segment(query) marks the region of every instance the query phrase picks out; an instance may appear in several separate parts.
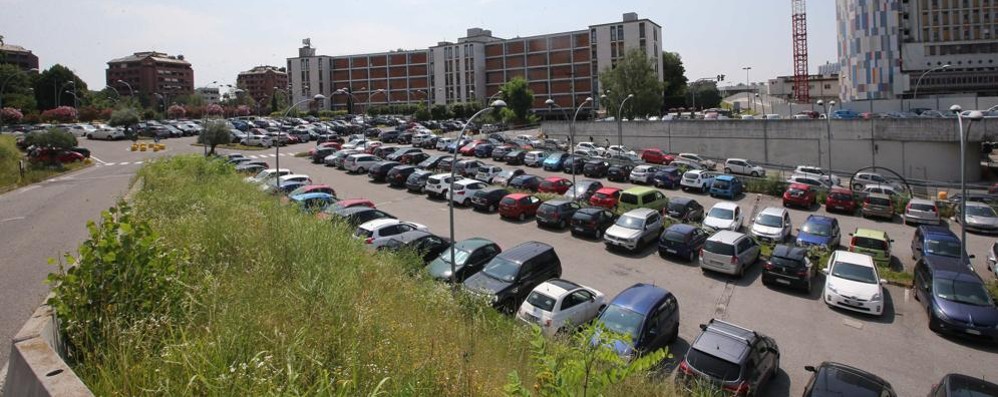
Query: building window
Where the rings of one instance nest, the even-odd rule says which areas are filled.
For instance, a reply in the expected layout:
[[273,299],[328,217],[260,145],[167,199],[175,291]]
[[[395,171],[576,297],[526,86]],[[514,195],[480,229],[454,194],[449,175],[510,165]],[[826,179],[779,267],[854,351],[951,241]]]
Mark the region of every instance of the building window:
[[643,22],[642,21],[639,25],[639,38],[645,38],[645,23]]
[[616,27],[611,27],[611,41],[617,41],[617,32],[615,28]]

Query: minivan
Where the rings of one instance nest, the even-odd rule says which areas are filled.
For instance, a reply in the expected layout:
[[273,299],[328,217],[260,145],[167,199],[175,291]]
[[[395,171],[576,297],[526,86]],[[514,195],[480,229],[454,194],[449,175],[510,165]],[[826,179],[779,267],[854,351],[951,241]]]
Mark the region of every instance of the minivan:
[[891,246],[894,240],[890,239],[886,232],[871,229],[857,228],[854,233],[850,234],[850,242],[849,251],[868,255],[872,257],[877,265],[884,266],[888,266],[891,261]]
[[522,303],[525,298],[535,287],[543,282],[553,278],[561,278],[562,268],[560,260],[553,247],[545,243],[530,241],[516,246],[497,255],[478,272],[466,279],[463,283],[464,288],[474,294],[486,297],[494,307],[507,314],[512,314]]
[[752,265],[759,259],[760,247],[754,240],[745,234],[726,230],[722,230],[709,237],[705,243],[700,256],[700,265],[702,269],[732,275],[743,276],[747,268]]
[[621,192],[618,202],[618,212],[623,213],[638,208],[649,208],[658,211],[660,211],[668,205],[668,198],[658,190],[646,187],[634,187]]

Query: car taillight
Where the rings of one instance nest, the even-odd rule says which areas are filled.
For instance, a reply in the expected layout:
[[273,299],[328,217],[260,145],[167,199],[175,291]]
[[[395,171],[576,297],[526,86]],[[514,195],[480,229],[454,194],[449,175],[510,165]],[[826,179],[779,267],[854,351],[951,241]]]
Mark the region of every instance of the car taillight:
[[374,238],[373,237],[369,237],[365,239],[365,244],[372,244],[374,240]]
[[911,203],[909,202],[906,206],[906,212],[909,211],[910,211],[911,207]]
[[699,255],[698,256],[702,258],[703,256],[704,251],[702,247],[699,251]]
[[763,266],[765,270],[770,270],[770,271],[775,269],[775,265],[770,262],[766,261]]
[[732,256],[731,259],[730,263],[734,265],[738,264],[738,257],[736,256]]
[[545,321],[544,326],[546,327],[550,327],[552,323],[550,319],[549,319]]
[[724,386],[723,389],[726,391],[731,391],[734,395],[738,396],[747,394],[750,388],[748,382],[742,381],[735,385]]
[[805,268],[797,271],[797,276],[802,277],[807,277],[808,275],[808,270]]
[[683,375],[693,375],[693,372],[689,367],[686,361],[684,359],[680,364],[678,368],[679,372]]

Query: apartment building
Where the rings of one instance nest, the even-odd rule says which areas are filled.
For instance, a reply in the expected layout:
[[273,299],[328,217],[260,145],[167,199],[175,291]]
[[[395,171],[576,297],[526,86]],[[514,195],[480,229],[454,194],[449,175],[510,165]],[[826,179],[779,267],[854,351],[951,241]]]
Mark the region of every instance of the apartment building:
[[[151,97],[155,94],[173,97],[194,92],[194,83],[193,70],[191,64],[185,60],[183,55],[171,56],[161,52],[149,51],[135,53],[129,56],[108,61],[108,67],[106,71],[106,85],[117,87],[121,95],[130,95],[131,91]],[[121,89],[125,84],[118,83],[119,80],[124,81],[132,90]]]
[[246,71],[239,73],[237,77],[237,87],[241,89],[258,103],[268,103],[273,94],[277,90],[288,90],[288,75],[285,68],[280,68],[273,66],[258,66]]
[[200,87],[195,90],[195,92],[201,99],[204,104],[215,104],[219,103],[221,98],[220,91],[218,87]]
[[525,77],[535,95],[534,112],[542,115],[551,111],[544,102],[550,98],[563,108],[575,107],[587,97],[593,97],[598,107],[599,73],[614,66],[627,50],[637,48],[653,59],[656,71],[661,79],[662,30],[660,25],[648,19],[639,19],[637,13],[625,13],[621,21],[592,25],[580,30],[506,39],[494,36],[491,31],[479,28],[468,29],[465,36],[453,42],[444,41],[425,49],[342,56],[318,56],[306,39],[298,57],[288,59],[290,82],[296,100],[302,100],[320,93],[330,98],[326,108],[351,110],[356,113],[370,106],[405,103],[412,104],[444,104],[473,101],[484,102],[498,93],[502,84],[515,77]]
[[37,56],[22,46],[10,44],[0,44],[0,54],[2,54],[2,60],[0,63],[8,64],[12,64],[25,71],[39,68],[39,60]]

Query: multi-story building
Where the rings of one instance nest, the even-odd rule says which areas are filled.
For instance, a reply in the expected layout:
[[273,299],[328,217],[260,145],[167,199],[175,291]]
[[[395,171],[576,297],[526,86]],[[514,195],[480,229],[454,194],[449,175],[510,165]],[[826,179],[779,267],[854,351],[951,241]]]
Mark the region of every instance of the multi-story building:
[[237,77],[237,87],[243,90],[258,103],[268,103],[276,90],[288,90],[288,75],[285,68],[280,68],[273,66],[257,66],[248,71],[240,72]]
[[840,63],[836,62],[826,62],[826,63],[818,66],[818,75],[838,75],[841,69]]
[[38,69],[39,65],[38,57],[28,50],[21,46],[10,44],[0,44],[0,63],[16,65],[19,68],[26,71],[32,69]]
[[[493,36],[491,31],[478,28],[467,29],[467,35],[454,42],[440,42],[428,49],[330,57],[315,55],[315,50],[307,42],[299,50],[299,57],[287,59],[294,100],[300,101],[320,93],[332,99],[327,102],[329,108],[347,109],[354,104],[353,112],[361,112],[369,106],[404,103],[415,104],[423,103],[440,104],[475,101],[483,103],[498,93],[502,84],[516,77],[524,77],[535,94],[534,113],[546,113],[551,110],[543,103],[550,98],[563,108],[573,107],[588,97],[599,98],[599,73],[614,66],[628,49],[640,49],[653,61],[658,77],[662,78],[661,61],[662,45],[661,26],[647,19],[639,19],[636,13],[628,13],[618,22],[594,25],[582,30],[506,39]],[[353,95],[341,94],[347,90]]]
[[876,99],[912,98],[917,88],[920,94],[967,94],[990,95],[998,94],[998,42],[995,30],[998,26],[998,0],[837,0],[838,50],[841,72],[841,98],[846,101]]
[[218,87],[200,87],[195,90],[197,95],[199,96],[204,104],[214,104],[219,103],[221,98],[220,91]]
[[120,88],[126,84],[117,83],[120,80],[126,82],[136,94],[151,98],[156,94],[166,97],[174,97],[178,95],[190,94],[194,92],[194,81],[193,70],[190,63],[185,60],[183,55],[172,56],[162,53],[151,51],[147,52],[138,52],[126,57],[110,60],[106,72],[106,84],[117,88],[122,95],[130,95],[130,90]]
[[[839,82],[839,78],[838,74],[817,74],[815,75],[810,75],[808,81],[810,97],[814,101],[821,100],[828,102],[833,100],[838,101],[840,92]],[[768,80],[766,89],[769,96],[780,98],[789,102],[793,100],[794,76],[780,76],[776,78]]]

